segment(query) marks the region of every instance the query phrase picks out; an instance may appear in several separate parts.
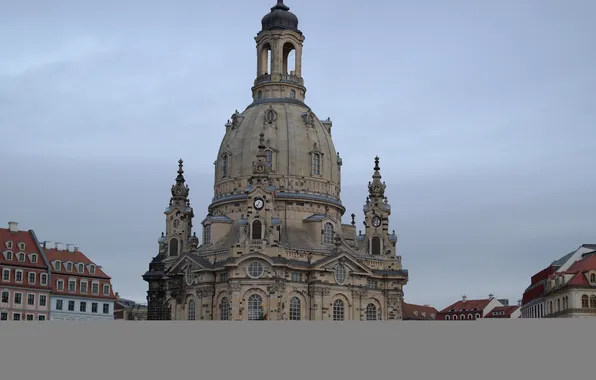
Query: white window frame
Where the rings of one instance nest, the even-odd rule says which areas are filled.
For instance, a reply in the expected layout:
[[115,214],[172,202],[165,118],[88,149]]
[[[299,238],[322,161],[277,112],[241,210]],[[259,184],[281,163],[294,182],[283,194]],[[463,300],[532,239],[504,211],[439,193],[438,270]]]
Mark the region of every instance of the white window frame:
[[[27,293],[27,301],[26,305],[29,306],[35,306],[36,304],[36,298],[34,293]],[[32,303],[29,303],[29,300],[32,295]]]
[[[23,271],[21,270],[15,270],[15,282],[22,283],[23,283]],[[18,274],[20,274],[20,280],[18,280]]]
[[[104,284],[102,287],[103,295],[108,296],[110,295],[110,285],[108,284]],[[107,287],[107,291],[106,293],[106,289]]]
[[[2,271],[2,281],[5,282],[10,282],[11,280],[11,270],[9,269],[4,268]],[[5,273],[8,273],[8,277],[6,280],[5,277]]]
[[61,261],[57,260],[54,263],[54,269],[57,271],[61,271],[62,264]]
[[56,287],[58,291],[63,291],[65,290],[64,281],[63,279],[58,279],[56,283],[57,284]]
[[[108,303],[104,303],[102,306],[102,313],[105,314],[110,314],[110,304]],[[106,313],[105,309],[107,305],[107,311]]]
[[96,266],[92,264],[90,265],[89,266],[89,270],[90,274],[95,274],[96,268]]
[[[28,275],[28,279],[27,279],[29,284],[36,284],[37,276],[38,275],[34,272],[29,272]],[[33,275],[33,281],[31,281],[31,275]]]
[[[41,307],[47,307],[47,302],[48,300],[47,295],[43,294],[40,294],[38,298],[38,306]],[[45,299],[45,303],[42,305],[41,299]]]
[[48,283],[48,277],[47,273],[41,273],[40,276],[40,284],[43,285],[47,285]]
[[[68,281],[68,292],[76,292],[77,290],[77,283],[76,279],[74,279],[70,278]],[[71,283],[73,283],[74,281],[74,289],[71,289]]]
[[[21,292],[14,292],[13,295],[13,304],[16,305],[23,305],[23,293]],[[18,304],[16,301],[17,295],[20,295],[19,299],[20,301]]]
[[79,284],[79,289],[81,293],[88,293],[89,291],[89,285],[87,280],[81,280]]
[[[98,281],[92,281],[91,293],[94,294],[99,294],[100,290],[99,283]],[[96,286],[97,287],[97,291],[94,291],[94,287]]]
[[32,263],[37,263],[38,259],[38,255],[34,253],[30,255],[30,259]]

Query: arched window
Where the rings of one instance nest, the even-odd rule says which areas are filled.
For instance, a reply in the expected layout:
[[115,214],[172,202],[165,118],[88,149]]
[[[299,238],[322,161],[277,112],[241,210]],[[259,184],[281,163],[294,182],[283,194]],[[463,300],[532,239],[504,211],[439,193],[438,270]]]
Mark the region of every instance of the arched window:
[[596,283],[596,274],[592,273],[590,276],[590,282],[592,283]]
[[457,315],[453,315],[453,320],[457,320],[458,318],[458,316]]
[[290,98],[295,99],[296,97],[296,91],[294,90],[290,90]]
[[179,243],[177,238],[171,238],[169,244],[169,256],[178,256],[179,250]]
[[222,158],[222,177],[228,177],[228,156],[226,153]]
[[472,320],[473,319],[473,315],[471,314],[468,315],[468,320]]
[[558,313],[561,309],[561,306],[560,299],[557,299],[557,311]]
[[371,254],[374,255],[380,255],[381,253],[381,240],[379,236],[373,236],[371,240]]
[[590,308],[596,308],[596,295],[592,295],[590,298]]
[[478,312],[475,316],[476,319],[480,319],[481,317],[481,316]]
[[263,305],[262,297],[257,294],[254,294],[249,297],[248,302],[248,320],[260,320],[263,314],[263,310],[262,303]]
[[369,303],[366,308],[366,320],[368,321],[373,320],[377,320],[377,310],[376,306],[372,303]]
[[312,170],[312,174],[315,175],[319,175],[321,174],[320,159],[320,154],[318,153],[314,153],[313,155]]
[[211,244],[211,224],[205,224],[203,230],[203,244],[207,245],[210,244]]
[[465,320],[466,319],[464,314],[460,315],[460,319],[459,317],[460,320]]
[[220,320],[229,320],[230,314],[230,306],[227,298],[223,297],[220,301],[219,307],[220,315]]
[[257,98],[257,99],[261,100],[259,99],[262,99],[262,91],[258,91]]
[[346,269],[343,264],[342,266],[341,264],[337,266],[335,270],[335,279],[337,283],[341,285],[342,284],[345,282],[346,278]]
[[196,310],[195,301],[191,299],[188,303],[188,320],[195,320],[196,318]]
[[333,242],[334,232],[334,228],[332,224],[328,222],[324,224],[323,235],[323,243],[326,244],[332,244]]
[[445,320],[450,320],[451,319],[449,315],[446,315],[445,318]]
[[301,302],[299,298],[297,297],[292,297],[290,301],[289,314],[289,319],[292,320],[300,320],[301,318]]
[[273,153],[271,150],[267,150],[266,153],[266,163],[269,168],[272,168],[273,166]]
[[333,306],[333,320],[336,321],[343,321],[344,319],[345,312],[344,307],[344,302],[340,299],[338,299],[334,301]]
[[259,219],[255,219],[252,224],[252,233],[251,235],[253,240],[258,240],[262,239],[262,223]]
[[247,274],[252,278],[257,278],[261,277],[264,271],[263,264],[259,261],[251,261],[247,268]]
[[588,308],[589,306],[589,299],[587,295],[583,295],[581,298],[582,306],[582,308]]

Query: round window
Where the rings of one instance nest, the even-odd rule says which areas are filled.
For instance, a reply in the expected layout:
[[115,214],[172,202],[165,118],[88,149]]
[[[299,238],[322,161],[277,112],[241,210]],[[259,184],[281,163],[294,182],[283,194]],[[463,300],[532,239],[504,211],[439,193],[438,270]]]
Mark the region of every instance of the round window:
[[335,274],[335,279],[338,284],[342,284],[345,282],[346,278],[346,270],[344,266],[345,265],[339,265],[336,267]]
[[264,271],[264,269],[262,263],[258,261],[253,261],[248,265],[247,270],[247,274],[252,278],[257,278],[261,277]]

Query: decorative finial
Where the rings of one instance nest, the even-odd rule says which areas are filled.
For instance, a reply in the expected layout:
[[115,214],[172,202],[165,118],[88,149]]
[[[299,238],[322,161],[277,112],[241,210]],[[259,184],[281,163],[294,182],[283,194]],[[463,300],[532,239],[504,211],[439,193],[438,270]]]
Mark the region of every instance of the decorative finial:
[[379,158],[377,155],[375,158],[375,165],[374,170],[376,171],[380,170],[379,163]]
[[179,168],[178,173],[182,174],[183,172],[183,160],[181,159],[180,158],[178,162],[179,164]]
[[290,8],[286,6],[283,2],[283,0],[277,0],[277,4],[272,8],[272,11],[278,9],[285,10],[283,11],[288,11]]
[[353,213],[352,212],[351,217],[352,219],[351,224],[354,225],[355,225],[355,214]]

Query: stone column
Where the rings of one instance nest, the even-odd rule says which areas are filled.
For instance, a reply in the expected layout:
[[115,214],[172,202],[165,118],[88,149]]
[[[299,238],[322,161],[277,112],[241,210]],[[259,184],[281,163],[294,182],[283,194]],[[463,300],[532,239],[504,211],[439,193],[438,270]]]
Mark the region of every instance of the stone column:
[[238,282],[230,282],[229,285],[228,292],[230,299],[231,306],[232,310],[231,309],[232,314],[230,318],[232,320],[242,320],[245,314],[244,311],[242,316],[240,313],[241,303],[241,295],[242,285]]

